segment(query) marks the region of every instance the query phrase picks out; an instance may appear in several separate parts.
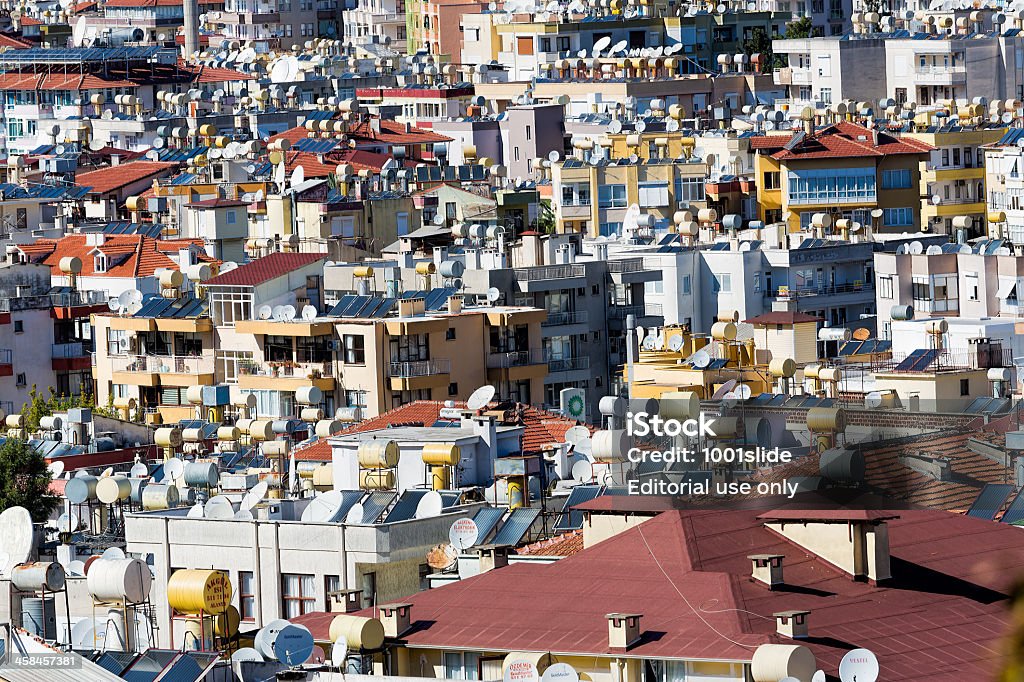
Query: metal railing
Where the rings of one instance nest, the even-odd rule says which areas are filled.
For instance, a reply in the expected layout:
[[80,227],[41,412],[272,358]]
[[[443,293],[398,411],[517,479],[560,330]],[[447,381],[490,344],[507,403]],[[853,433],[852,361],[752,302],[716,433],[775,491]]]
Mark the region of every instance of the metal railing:
[[543,364],[547,362],[546,353],[541,349],[532,349],[524,351],[501,353],[492,353],[488,355],[487,364],[488,368],[507,368]]
[[283,361],[267,361],[261,364],[256,361],[244,361],[240,359],[238,365],[238,375],[263,376],[292,378],[301,377],[332,377],[332,362],[305,362]]
[[567,311],[565,312],[549,312],[547,319],[542,322],[542,326],[554,326],[576,324],[582,324],[588,322],[588,315],[587,311]]
[[74,291],[59,293],[51,293],[49,296],[54,307],[69,307],[105,304],[109,297],[107,291],[99,291],[95,290],[81,291]]
[[644,303],[646,304],[628,305],[614,305],[608,308],[608,318],[619,320],[624,319],[629,315],[633,315],[637,317],[663,316],[663,305],[654,303]]
[[0,312],[8,312],[33,309],[43,309],[51,307],[50,295],[46,294],[41,295],[34,295],[5,298],[0,298]]
[[584,265],[580,264],[563,264],[525,268],[517,268],[514,270],[517,280],[522,281],[538,281],[585,277],[586,269]]
[[824,296],[850,293],[869,292],[874,291],[874,283],[869,280],[859,284],[855,283],[838,284],[830,286],[792,287],[781,287],[765,291],[765,298],[788,297]]
[[640,272],[644,271],[643,260],[640,258],[625,259],[613,260],[608,262],[608,271],[611,273],[627,273]]
[[119,372],[145,373],[208,374],[214,372],[215,362],[213,356],[173,356],[151,355],[123,355],[110,357],[112,371]]
[[912,354],[904,353],[894,353],[889,357],[880,356],[872,357],[870,367],[873,372],[894,373],[933,373],[947,371],[962,371],[968,369],[985,369],[997,367],[1013,367],[1012,349],[997,347],[992,347],[975,351],[940,349],[929,351],[916,351]]
[[590,365],[590,356],[579,356],[570,358],[550,359],[548,362],[550,373],[583,370],[589,369]]
[[391,362],[389,365],[389,377],[406,378],[426,376],[431,376],[450,373],[451,364],[449,359],[438,359],[436,360],[413,361],[399,362]]

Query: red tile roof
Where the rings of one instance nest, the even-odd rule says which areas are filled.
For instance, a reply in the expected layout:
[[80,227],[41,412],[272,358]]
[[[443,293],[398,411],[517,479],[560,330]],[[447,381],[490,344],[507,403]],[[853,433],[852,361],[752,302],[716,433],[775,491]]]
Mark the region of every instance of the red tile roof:
[[143,180],[160,176],[170,175],[171,170],[177,166],[173,163],[154,161],[134,161],[101,169],[78,174],[76,178],[76,183],[81,186],[91,187],[90,194],[106,194]]
[[96,0],[84,0],[73,5],[72,10],[75,13],[79,13],[91,10],[96,8],[98,4]]
[[[193,246],[202,246],[202,240],[184,239],[166,240],[137,235],[120,235],[107,237],[102,245],[89,245],[87,235],[68,235],[58,240],[50,239],[39,239],[30,244],[18,245],[18,249],[34,263],[40,263],[50,266],[52,275],[60,276],[59,262],[64,257],[71,256],[80,258],[82,262],[81,276],[126,277],[130,278],[151,276],[159,269],[179,269],[178,264],[171,256],[177,256],[179,250]],[[107,255],[108,264],[106,272],[95,272],[95,257],[98,252]]]
[[23,15],[17,20],[20,26],[36,26],[44,24],[42,21],[36,18],[29,16],[25,16]]
[[306,179],[324,178],[336,173],[337,166],[343,162],[352,165],[355,171],[364,170],[381,171],[384,165],[391,157],[364,150],[355,150],[347,149],[340,152],[332,152],[324,156],[325,161],[321,162],[318,155],[310,152],[291,151],[287,152],[285,161],[286,172],[291,173],[296,167],[302,165]]
[[203,83],[217,83],[244,80],[253,80],[257,77],[253,75],[231,69],[201,65],[186,64],[183,60],[179,60],[178,67],[183,70],[192,73],[194,77],[194,82]]
[[7,35],[0,34],[0,48],[9,49],[26,49],[32,47],[32,44]]
[[[418,400],[365,420],[337,433],[348,434],[362,433],[384,429],[394,426],[428,426],[439,420],[441,409],[445,407],[445,403],[440,401]],[[525,406],[522,415],[522,425],[526,427],[523,436],[523,452],[529,453],[541,451],[551,444],[564,442],[566,431],[580,423],[557,414],[531,406]],[[321,439],[309,446],[293,451],[298,461],[331,461],[331,447],[327,439]],[[464,408],[466,403],[455,402],[457,407]],[[593,433],[597,428],[585,424]]]
[[[1024,535],[1020,529],[934,510],[901,511],[899,519],[888,522],[893,579],[878,585],[856,580],[820,558],[762,526],[753,510],[670,511],[567,558],[544,564],[517,563],[401,600],[412,604],[413,628],[402,636],[408,646],[500,652],[533,651],[567,655],[615,655],[609,647],[606,613],[641,613],[641,640],[628,650],[629,657],[749,661],[759,644],[796,642],[776,635],[774,613],[789,610],[809,610],[810,637],[799,642],[814,653],[818,667],[834,675],[843,654],[860,646],[877,654],[886,682],[992,679],[1006,652],[999,641],[1010,619],[1006,599],[1024,556]],[[781,554],[788,588],[770,590],[750,579],[750,554]],[[295,619],[324,641],[334,613],[311,613]]]
[[584,549],[583,534],[581,530],[576,530],[553,538],[526,545],[517,549],[515,554],[530,556],[565,557],[578,553]]
[[[931,151],[933,147],[921,141],[909,138],[899,138],[883,130],[872,130],[856,124],[843,121],[828,126],[810,135],[805,136],[790,149],[782,149],[772,154],[772,158],[779,160],[794,160],[828,158],[880,157],[903,154],[924,154]],[[877,145],[873,136],[877,134]]]
[[[350,126],[345,135],[358,144],[381,142],[388,144],[413,145],[440,142],[451,142],[452,138],[423,128],[411,127],[407,132],[404,124],[395,121],[380,119],[376,119],[380,124],[379,132],[373,130],[370,122],[366,121]],[[287,139],[293,144],[299,140],[307,137],[309,131],[302,125],[283,132],[272,137],[271,142],[280,139]]]
[[211,279],[206,282],[206,286],[254,286],[286,274],[297,269],[316,262],[326,260],[328,254],[316,253],[289,253],[277,252],[250,262]]
[[116,79],[112,80],[107,80],[91,74],[69,73],[56,73],[44,74],[22,73],[0,73],[0,90],[69,90],[76,91],[111,88],[136,88],[140,85],[133,81]]

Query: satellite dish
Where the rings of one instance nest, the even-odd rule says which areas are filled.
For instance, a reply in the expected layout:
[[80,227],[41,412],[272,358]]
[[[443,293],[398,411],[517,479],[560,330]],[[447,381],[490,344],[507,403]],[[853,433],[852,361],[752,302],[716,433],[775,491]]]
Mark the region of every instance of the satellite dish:
[[271,318],[273,312],[273,308],[269,305],[261,305],[257,311],[257,317],[261,320],[266,320]]
[[430,567],[443,571],[455,565],[458,560],[458,553],[456,549],[447,543],[445,543],[430,550],[427,554],[427,562]]
[[558,162],[561,157],[560,153],[556,150],[552,150],[547,157],[549,161],[553,164]]
[[572,465],[571,474],[573,480],[580,484],[592,482],[594,474],[592,465],[588,460],[582,459],[577,461]]
[[315,307],[311,305],[306,305],[302,307],[301,316],[304,321],[311,322],[315,320],[317,316],[317,311]]
[[0,575],[9,577],[11,571],[16,565],[26,562],[30,556],[34,545],[33,541],[34,535],[31,516],[25,508],[19,506],[9,508],[0,513],[0,545],[6,555],[6,561],[0,563]]
[[350,524],[360,524],[363,522],[364,510],[362,503],[356,503],[351,507],[346,516],[345,523]]
[[232,504],[228,498],[222,495],[218,495],[209,499],[204,506],[205,518],[224,520],[234,518],[235,510]]
[[73,532],[78,530],[80,526],[80,521],[77,515],[72,512],[65,512],[59,516],[56,523],[58,531],[65,532]]
[[190,508],[186,515],[187,518],[205,518],[205,511],[203,506],[201,503],[197,503]]
[[302,522],[319,522],[323,523],[328,522],[336,515],[343,502],[343,494],[339,491],[330,491],[315,496],[303,511],[301,517]]
[[289,621],[282,619],[276,619],[271,621],[260,630],[255,637],[253,642],[256,650],[267,660],[276,660],[277,655],[273,647],[274,643],[280,632],[291,625]]
[[494,397],[496,390],[493,386],[486,385],[477,389],[472,393],[467,401],[467,409],[475,412],[487,406]]
[[918,241],[914,241],[909,245],[908,249],[909,253],[915,255],[919,255],[923,253],[924,249],[922,243]]
[[290,177],[290,186],[293,188],[298,185],[304,182],[305,178],[304,170],[303,166],[299,165],[294,168],[294,169]]
[[296,667],[306,662],[313,653],[314,643],[313,637],[309,629],[300,625],[290,624],[279,632],[273,643],[273,650],[277,659],[290,667]]
[[733,392],[736,398],[740,400],[746,400],[750,398],[752,394],[752,390],[750,386],[746,384],[738,384]]
[[271,317],[276,321],[284,321],[283,314],[284,310],[284,306],[279,305],[273,307],[271,313]]
[[635,124],[634,128],[637,133],[643,133],[646,129],[646,122],[642,120],[638,120]]
[[115,313],[121,311],[121,306],[120,301],[116,298],[110,298],[107,303],[108,309]]
[[331,665],[336,668],[340,668],[344,669],[348,653],[347,640],[343,638],[339,638],[332,646],[331,655]]
[[118,560],[127,558],[125,553],[120,547],[109,547],[101,553],[100,558],[104,560]]
[[248,647],[244,647],[237,650],[231,657],[231,662],[264,662],[264,658],[256,649]]
[[572,427],[565,432],[565,442],[572,444],[577,444],[586,440],[590,440],[591,436],[589,429],[584,426],[578,425]]
[[[85,576],[85,565],[83,561],[79,560],[73,560],[68,565],[68,571],[70,575],[81,576]],[[72,638],[74,641],[74,629],[73,627]],[[76,629],[79,624],[76,624]]]
[[605,36],[597,40],[593,45],[592,54],[596,57],[601,52],[610,46],[611,42],[611,36]]
[[879,674],[879,666],[876,656],[868,649],[855,649],[847,653],[840,662],[839,669],[839,676],[842,682],[876,682]]
[[821,670],[817,670],[813,675],[810,682],[827,682],[827,678],[825,673]]
[[174,457],[166,461],[164,465],[164,479],[167,480],[174,481],[180,478],[184,471],[185,466],[183,461],[179,458]]
[[450,528],[449,533],[449,540],[452,546],[460,550],[465,550],[471,547],[479,541],[479,528],[475,522],[469,518],[461,518],[456,520]]
[[680,351],[684,343],[684,339],[682,335],[675,335],[669,339],[668,343],[668,347],[670,351],[676,352]]
[[707,368],[711,363],[712,359],[709,353],[704,350],[698,350],[692,357],[691,363],[694,368],[701,369]]
[[133,465],[129,473],[130,477],[135,478],[144,478],[149,476],[149,470],[147,465],[140,462]]
[[614,135],[621,133],[623,129],[623,125],[621,120],[617,119],[613,119],[609,125],[608,132]]
[[576,670],[570,665],[566,663],[555,663],[547,668],[541,677],[541,682],[580,682],[580,677]]
[[718,390],[716,390],[712,397],[713,400],[718,400],[722,399],[733,390],[737,383],[736,379],[730,379],[723,384]]
[[491,304],[499,300],[501,296],[500,290],[495,287],[490,287],[486,293],[487,299]]
[[432,490],[424,495],[419,501],[415,513],[415,518],[420,519],[429,518],[438,516],[443,512],[444,502],[439,492]]
[[296,310],[294,306],[290,305],[284,305],[282,311],[282,316],[285,321],[293,321],[296,315]]
[[108,467],[100,474],[99,478],[109,478],[114,475],[113,474],[113,469],[112,467]]
[[251,510],[257,506],[263,499],[266,495],[269,489],[269,484],[265,481],[260,481],[247,492],[240,503],[240,509],[244,509]]
[[56,479],[60,477],[64,472],[65,466],[63,461],[58,460],[49,464],[48,468],[52,479]]

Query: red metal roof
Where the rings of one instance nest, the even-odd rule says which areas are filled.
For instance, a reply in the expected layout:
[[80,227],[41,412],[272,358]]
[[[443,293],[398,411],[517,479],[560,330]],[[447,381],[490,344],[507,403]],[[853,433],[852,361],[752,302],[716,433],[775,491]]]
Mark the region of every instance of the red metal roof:
[[211,279],[206,282],[206,286],[254,286],[286,274],[299,268],[318,261],[326,260],[327,255],[322,253],[289,253],[277,252],[250,262]]
[[89,194],[106,194],[143,180],[169,174],[172,169],[176,167],[174,163],[154,161],[134,161],[101,169],[78,174],[76,178],[76,183],[82,186],[91,187]]
[[[842,656],[855,647],[869,648],[878,656],[885,682],[991,679],[1005,656],[1001,638],[1009,621],[1007,598],[1024,556],[1024,534],[1017,528],[933,510],[900,510],[900,518],[889,522],[893,579],[880,585],[855,580],[815,555],[762,526],[753,510],[715,510],[666,513],[571,556],[548,564],[519,563],[402,599],[412,604],[413,628],[402,637],[411,646],[496,652],[533,651],[567,655],[610,655],[606,613],[641,613],[641,640],[625,654],[630,657],[749,661],[759,644],[796,642],[776,635],[774,612],[808,609],[810,638],[798,641],[815,653],[817,666],[834,675]],[[749,554],[782,554],[786,587],[772,591],[750,579]],[[311,613],[297,618],[323,642],[335,613]]]
[[92,74],[70,73],[51,73],[47,74],[19,73],[0,73],[0,90],[69,90],[76,91],[111,88],[137,88],[140,84],[133,81],[120,79],[106,80]]

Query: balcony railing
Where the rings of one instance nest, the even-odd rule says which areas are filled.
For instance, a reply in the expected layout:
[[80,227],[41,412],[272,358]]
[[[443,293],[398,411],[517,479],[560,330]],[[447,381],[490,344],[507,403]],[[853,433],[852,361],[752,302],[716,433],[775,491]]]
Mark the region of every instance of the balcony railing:
[[107,291],[97,291],[93,290],[85,291],[78,291],[74,291],[59,293],[51,293],[50,297],[53,307],[66,307],[100,305],[106,303],[109,297]]
[[111,357],[112,370],[116,372],[149,373],[200,374],[214,373],[214,357],[194,356],[129,355]]
[[548,362],[550,373],[572,371],[589,369],[590,363],[590,356],[579,356],[569,358],[551,359]]
[[408,378],[426,376],[431,376],[450,373],[451,364],[449,359],[399,362],[391,362],[389,366],[389,377]]
[[565,312],[549,312],[547,319],[542,322],[542,326],[555,326],[577,324],[583,324],[588,322],[588,315],[587,311],[567,311]]
[[854,283],[838,284],[833,286],[789,287],[781,287],[765,291],[765,298],[787,297],[791,298],[811,296],[825,296],[852,293],[869,292],[874,291],[874,282],[866,281],[860,284]]
[[608,271],[611,273],[625,273],[642,272],[644,269],[643,260],[639,258],[614,260],[608,262]]
[[491,353],[488,357],[487,364],[488,368],[507,368],[541,364],[547,362],[546,355],[542,349],[533,349],[525,351],[502,353]]
[[268,361],[263,364],[249,360],[240,360],[238,366],[238,374],[243,375],[295,378],[312,377],[332,377],[332,362],[305,362],[283,361]]
[[52,344],[51,349],[51,358],[57,359],[74,358],[84,357],[90,353],[86,350],[82,342],[71,342],[67,343]]
[[663,316],[663,307],[661,304],[649,303],[639,305],[617,305],[611,306],[608,310],[608,318],[619,320],[624,319],[629,315],[633,315],[637,317]]
[[45,294],[41,295],[34,295],[20,296],[8,298],[0,298],[0,312],[8,312],[33,309],[45,309],[51,307],[51,301],[49,295]]
[[518,268],[514,270],[517,280],[522,281],[540,281],[584,277],[586,272],[585,266],[581,264],[570,264],[566,265],[555,265],[525,268]]

